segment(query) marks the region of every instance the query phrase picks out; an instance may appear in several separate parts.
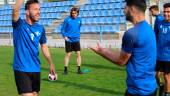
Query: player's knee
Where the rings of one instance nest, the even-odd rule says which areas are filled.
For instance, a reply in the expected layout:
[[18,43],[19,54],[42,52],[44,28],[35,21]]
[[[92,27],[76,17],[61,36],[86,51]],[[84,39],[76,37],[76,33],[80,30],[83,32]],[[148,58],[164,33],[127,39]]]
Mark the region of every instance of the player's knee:
[[69,59],[71,57],[71,53],[69,53],[66,55]]
[[77,52],[77,57],[81,57],[81,56],[80,52]]
[[170,84],[170,75],[166,75],[165,77],[165,81]]
[[21,96],[34,96],[34,94],[32,93],[25,93],[21,94]]
[[36,92],[33,92],[34,96],[38,96],[40,95]]

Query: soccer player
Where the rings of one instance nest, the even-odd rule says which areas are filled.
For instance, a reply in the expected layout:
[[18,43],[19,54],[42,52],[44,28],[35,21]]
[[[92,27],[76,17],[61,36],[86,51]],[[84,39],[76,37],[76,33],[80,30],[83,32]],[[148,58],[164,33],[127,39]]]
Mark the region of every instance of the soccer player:
[[156,55],[156,40],[154,32],[151,27],[147,22],[145,19],[145,11],[147,6],[145,0],[125,0],[126,4],[124,11],[127,20],[133,23],[134,27],[133,27],[125,32],[122,39],[122,47],[120,52],[114,52],[111,50],[104,48],[102,48],[98,43],[96,47],[91,47],[92,50],[98,54],[102,56],[113,63],[117,65],[124,66],[126,65],[127,78],[126,79],[127,89],[125,95],[126,96],[156,96],[156,91],[157,85],[155,77],[155,73]]
[[158,28],[159,29],[155,30],[158,34],[157,41],[157,60],[156,71],[159,72],[163,72],[164,79],[165,83],[165,95],[163,96],[170,96],[170,3],[166,3],[165,5],[164,3],[163,10],[164,20],[158,23]]
[[75,7],[73,7],[70,12],[70,16],[69,16],[66,18],[65,19],[61,29],[61,33],[65,41],[65,49],[66,53],[64,61],[64,73],[65,75],[68,74],[68,68],[67,68],[68,66],[72,51],[75,51],[77,55],[77,65],[78,69],[77,70],[77,74],[82,74],[80,67],[81,67],[81,58],[80,49],[81,51],[80,42],[80,32],[81,22],[82,22],[80,17],[78,17],[79,13],[79,9]]
[[14,53],[14,57],[13,68],[15,77],[16,87],[17,85],[18,94],[22,96],[38,96],[40,89],[40,61],[38,56],[39,54],[39,43],[40,43],[43,55],[44,55],[50,66],[50,73],[55,74],[55,67],[53,63],[51,58],[50,53],[46,44],[47,40],[46,38],[45,31],[44,27],[35,22],[37,22],[39,20],[40,16],[40,8],[38,0],[28,0],[25,5],[25,10],[26,18],[25,20],[20,18],[19,13],[20,15],[20,9],[22,5],[23,1],[24,0],[16,0],[16,2],[14,6],[13,5],[12,19],[13,33]]
[[[164,20],[164,18],[162,14],[160,14],[159,7],[156,5],[152,5],[149,9],[149,10],[151,14],[151,15],[155,17],[154,28],[154,30],[157,30],[158,27],[157,26],[160,21]],[[159,33],[155,33],[157,37],[157,35]]]
[[[151,15],[155,17],[154,28],[155,33],[156,37],[156,40],[158,36],[158,32],[157,29],[158,31],[158,27],[159,21],[160,23],[163,19],[164,21],[164,18],[162,14],[161,15],[159,9],[157,5],[152,5],[149,9],[149,10],[151,14]],[[160,73],[159,69],[157,72],[156,70],[156,75],[157,83],[159,86],[159,96],[163,96],[162,95],[164,89],[164,86],[162,82],[160,76],[161,78],[162,73],[161,71]]]

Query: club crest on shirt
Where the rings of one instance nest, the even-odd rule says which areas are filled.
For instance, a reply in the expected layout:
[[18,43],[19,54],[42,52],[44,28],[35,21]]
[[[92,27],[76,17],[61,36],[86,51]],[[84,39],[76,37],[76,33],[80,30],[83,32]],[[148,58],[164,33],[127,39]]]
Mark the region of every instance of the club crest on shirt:
[[40,36],[40,32],[39,31],[35,31],[37,32],[34,32],[34,34],[32,33],[30,34],[32,42],[33,40],[34,42],[34,38],[35,34],[37,37]]
[[40,33],[41,32],[37,31],[34,33],[38,36],[40,36]]

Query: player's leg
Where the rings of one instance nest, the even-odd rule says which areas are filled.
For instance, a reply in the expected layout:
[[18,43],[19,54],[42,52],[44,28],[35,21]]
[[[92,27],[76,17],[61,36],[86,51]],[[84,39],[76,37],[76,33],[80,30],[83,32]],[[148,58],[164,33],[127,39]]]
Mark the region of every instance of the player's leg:
[[159,89],[158,87],[159,91],[159,96],[163,96],[162,95],[164,91],[164,86],[163,81],[161,77],[163,74],[163,72],[157,71],[156,74],[156,78],[157,82]]
[[24,93],[20,95],[22,96],[38,96],[40,95],[36,92],[32,92],[34,93]]
[[165,87],[165,92],[164,96],[170,96],[170,62],[169,61],[165,61],[167,62],[164,62],[164,73]]
[[81,70],[80,66],[81,68],[81,55],[80,51],[78,51],[76,52],[77,56],[77,68],[78,66],[77,72],[78,74],[82,74]]
[[165,74],[165,85],[166,83],[165,88],[165,95],[163,96],[170,96],[170,74]]
[[71,55],[71,52],[67,52],[69,53],[66,53],[64,61],[64,74],[68,74],[68,66]]
[[78,51],[76,52],[77,56],[77,66],[81,66],[81,55],[80,51]]
[[70,42],[65,41],[65,48],[66,54],[64,60],[64,73],[65,75],[68,74],[68,66],[71,55],[72,49],[72,43]]
[[76,53],[77,57],[77,72],[78,74],[82,74],[81,69],[81,51],[80,53],[81,49],[80,42],[75,42],[73,45],[73,49]]
[[69,53],[66,53],[64,61],[64,66],[67,67],[68,66],[71,55],[71,52],[67,52]]
[[24,93],[19,96],[34,96],[34,94],[32,93]]
[[31,93],[24,93],[20,95],[22,96],[39,96],[39,93],[37,92],[33,92]]
[[24,93],[20,95],[22,96],[38,96],[40,95],[36,92],[31,92],[33,93]]
[[162,79],[164,78],[161,78],[163,74],[162,70],[163,72],[163,65],[162,61],[157,61],[156,64],[156,78],[158,86],[159,92],[159,96],[162,96],[164,91],[164,87],[163,80]]
[[160,71],[156,71],[156,79],[158,86],[160,83]]
[[34,96],[39,96],[39,93],[35,92],[33,92]]

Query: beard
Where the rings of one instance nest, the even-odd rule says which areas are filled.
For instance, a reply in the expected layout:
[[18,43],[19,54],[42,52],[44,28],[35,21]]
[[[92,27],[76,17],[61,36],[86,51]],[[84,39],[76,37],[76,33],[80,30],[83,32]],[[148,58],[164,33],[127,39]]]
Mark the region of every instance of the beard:
[[39,18],[37,19],[35,16],[30,13],[29,17],[32,22],[38,22]]
[[31,21],[34,22],[38,22],[38,19],[36,19],[32,16],[29,16]]
[[164,20],[168,22],[170,22],[170,17],[169,17],[165,15],[164,16]]
[[133,21],[133,17],[131,15],[129,11],[125,14],[126,16],[126,20],[132,22]]

